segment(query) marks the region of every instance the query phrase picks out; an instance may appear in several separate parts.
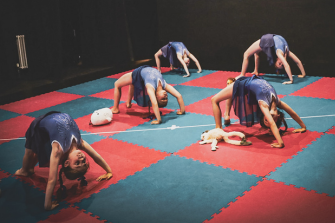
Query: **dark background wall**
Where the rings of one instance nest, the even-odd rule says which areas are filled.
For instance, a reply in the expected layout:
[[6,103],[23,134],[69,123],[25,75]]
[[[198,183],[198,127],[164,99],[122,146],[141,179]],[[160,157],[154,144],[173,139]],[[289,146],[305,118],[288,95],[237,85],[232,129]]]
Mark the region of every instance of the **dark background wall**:
[[[212,0],[208,1],[198,0],[160,0],[157,7],[159,30],[159,42],[161,46],[172,40],[182,41],[199,60],[204,69],[214,69],[240,71],[244,51],[264,34],[273,33],[282,35],[287,41],[291,50],[297,55],[304,64],[307,75],[334,76],[332,69],[335,57],[334,52],[335,23],[334,2],[330,0],[283,0],[279,1],[261,0]],[[268,67],[265,56],[261,56],[260,72],[275,72],[273,68]],[[299,74],[299,69],[289,60],[294,74]],[[249,63],[249,71],[253,70],[253,58],[251,58],[252,63]]]
[[25,35],[28,64],[29,68],[25,72],[25,77],[29,79],[43,79],[60,80],[73,72],[78,72],[79,65],[82,73],[84,69],[114,66],[134,60],[146,59],[153,56],[153,52],[157,41],[157,10],[156,0],[137,1],[133,0],[70,0],[0,0],[0,76],[2,80],[18,79],[18,71],[16,67],[18,60],[16,44],[16,35]]
[[[305,67],[307,75],[328,76],[334,76],[333,72],[335,24],[334,5],[332,0],[283,0],[279,1],[259,0],[213,0],[207,1],[197,0],[85,0],[0,0],[0,77],[2,81],[18,78],[16,64],[18,60],[15,36],[25,34],[29,69],[26,76],[32,79],[48,79],[57,80],[66,77],[74,66],[84,68],[116,66],[134,60],[151,59],[157,50],[171,40],[182,41],[199,60],[204,69],[213,69],[239,71],[241,67],[242,57],[245,50],[265,33],[275,33],[284,36],[287,40],[291,50],[300,58]],[[261,56],[260,72],[274,72],[274,69],[267,66],[265,56]],[[291,66],[294,74],[298,74],[299,70],[291,61]],[[163,59],[163,65],[168,67],[168,61]],[[249,71],[253,70],[253,63],[250,63]]]

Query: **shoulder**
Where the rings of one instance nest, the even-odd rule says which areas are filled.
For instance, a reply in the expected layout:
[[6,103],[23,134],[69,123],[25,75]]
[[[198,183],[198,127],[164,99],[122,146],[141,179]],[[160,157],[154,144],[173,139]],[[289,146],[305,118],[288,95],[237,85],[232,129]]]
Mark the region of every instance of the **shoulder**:
[[265,101],[261,100],[258,101],[259,106],[265,108],[269,108],[269,106]]
[[62,156],[64,152],[61,146],[58,142],[54,141],[52,144],[52,152],[53,156],[57,157],[61,157]]

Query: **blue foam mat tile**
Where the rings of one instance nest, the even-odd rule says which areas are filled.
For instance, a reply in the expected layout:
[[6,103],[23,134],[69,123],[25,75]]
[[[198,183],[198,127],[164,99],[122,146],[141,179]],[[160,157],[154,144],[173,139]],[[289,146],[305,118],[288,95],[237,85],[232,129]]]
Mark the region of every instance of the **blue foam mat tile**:
[[74,100],[61,104],[44,109],[30,113],[26,114],[28,116],[37,117],[41,115],[43,115],[50,111],[58,111],[62,112],[67,113],[74,119],[85,116],[86,115],[92,114],[95,110],[106,107],[112,107],[114,103],[114,101],[113,100],[97,98],[93,97],[85,97]]
[[8,177],[3,179],[2,179],[0,184],[2,192],[0,199],[0,214],[1,222],[20,223],[24,222],[27,223],[34,223],[48,218],[50,214],[54,214],[58,213],[60,209],[67,206],[65,202],[61,202],[58,208],[51,211],[44,211],[44,204],[45,194],[37,189],[19,180],[14,177]]
[[288,185],[290,184],[310,190],[313,190],[319,193],[324,193],[330,196],[335,196],[335,167],[334,163],[335,157],[335,151],[334,147],[335,139],[335,135],[329,134],[323,135],[310,145],[285,163],[275,171],[271,173],[267,178],[272,179],[278,182],[283,182]]
[[0,110],[0,122],[13,118],[20,116],[21,114],[16,113],[8,111],[1,109]]
[[[306,126],[308,130],[312,131],[325,132],[333,126],[335,122],[335,100],[304,97],[294,96],[287,96],[281,99],[283,101],[291,107],[302,119]],[[300,128],[300,126],[285,112],[284,112],[287,119],[287,123],[289,127]]]
[[23,139],[16,139],[18,140],[13,140],[9,142],[4,143],[0,145],[0,154],[1,152],[0,159],[0,169],[1,169],[9,173],[14,174],[17,170],[21,168],[22,166],[23,157],[25,152],[25,140]]
[[166,72],[162,74],[165,81],[169,84],[181,84],[198,78],[216,72],[216,70],[203,70],[202,73],[197,73],[198,70],[196,69],[189,69],[190,75],[190,77],[185,78],[182,76],[186,75],[185,70],[181,75],[177,70]]
[[170,156],[155,164],[113,185],[106,189],[101,190],[99,194],[93,194],[90,198],[84,199],[79,203],[74,204],[80,208],[95,214],[110,222],[144,222],[148,223],[153,222],[201,222],[211,217],[214,212],[218,212],[223,207],[225,207],[238,196],[261,180],[261,178],[202,163],[177,156]]
[[87,96],[114,88],[114,83],[115,83],[117,79],[109,78],[101,78],[99,79],[87,82],[73,86],[66,88],[58,90],[58,92],[68,93]]
[[[185,106],[192,104],[206,98],[215,95],[221,90],[210,88],[201,87],[189,86],[178,85],[174,88],[182,95]],[[166,108],[171,109],[179,109],[179,106],[178,102],[176,98],[169,94],[168,99],[169,100],[167,105]],[[211,104],[207,105],[211,107]]]
[[[203,131],[213,128],[214,124],[213,125],[214,118],[211,116],[197,114],[191,113],[187,113],[183,115],[178,115],[175,112],[162,116],[162,124],[158,125],[151,125],[149,121],[141,125],[129,129],[129,132],[122,132],[114,135],[110,137],[112,138],[130,143],[140,145],[146,147],[152,148],[158,150],[172,153],[184,148],[200,140],[200,136]],[[174,125],[178,127],[173,130],[169,129]],[[150,131],[153,130],[159,130],[160,131]]]
[[305,76],[304,78],[300,78],[296,76],[293,76],[294,83],[293,84],[285,85],[281,84],[286,81],[289,81],[289,78],[283,75],[270,74],[266,74],[262,76],[262,77],[270,83],[275,89],[278,95],[288,95],[322,78],[323,77]]
[[92,144],[101,140],[107,138],[107,136],[101,136],[103,135],[89,133],[85,131],[80,130],[81,134],[81,138],[87,142],[87,143],[91,145]]

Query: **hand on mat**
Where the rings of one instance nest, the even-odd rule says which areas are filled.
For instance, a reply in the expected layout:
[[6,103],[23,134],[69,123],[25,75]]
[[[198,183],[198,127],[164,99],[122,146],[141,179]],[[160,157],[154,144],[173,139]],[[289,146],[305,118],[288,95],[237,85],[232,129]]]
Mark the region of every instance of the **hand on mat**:
[[285,81],[287,82],[283,82],[283,84],[293,84],[293,81]]
[[306,128],[299,128],[301,129],[297,129],[293,130],[293,133],[302,133],[306,131]]
[[259,73],[255,71],[250,74],[254,75],[259,76]]
[[100,176],[95,180],[97,181],[101,181],[107,179],[105,180],[110,180],[108,179],[112,178],[113,174],[111,173],[107,173],[105,174]]
[[273,143],[272,145],[271,143],[271,147],[276,148],[283,148],[284,146],[284,144],[280,145],[282,144],[277,143]]
[[178,111],[177,110],[177,115],[181,115],[185,114],[185,110],[184,112]]
[[50,209],[48,208],[45,209],[49,211],[50,210],[52,210],[59,206],[59,205],[57,201],[52,201],[52,203]]
[[152,124],[160,124],[161,122],[162,121],[155,120],[150,123]]

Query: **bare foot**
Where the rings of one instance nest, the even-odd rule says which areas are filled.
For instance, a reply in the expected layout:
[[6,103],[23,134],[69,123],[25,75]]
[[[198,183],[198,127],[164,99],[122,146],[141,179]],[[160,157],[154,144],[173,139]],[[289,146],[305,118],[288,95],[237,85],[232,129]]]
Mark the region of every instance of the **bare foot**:
[[18,170],[17,170],[14,175],[18,176],[22,176],[26,177],[31,175],[31,173],[29,172],[24,171],[22,168]]
[[118,108],[114,108],[114,106],[111,110],[113,114],[117,114],[120,113],[119,109]]
[[131,108],[132,107],[132,103],[130,103],[128,104],[127,102],[126,106],[127,108]]
[[189,73],[188,75],[184,75],[183,77],[189,77],[190,75]]

